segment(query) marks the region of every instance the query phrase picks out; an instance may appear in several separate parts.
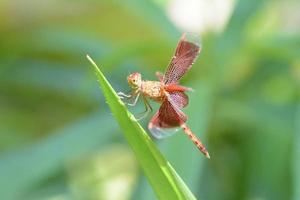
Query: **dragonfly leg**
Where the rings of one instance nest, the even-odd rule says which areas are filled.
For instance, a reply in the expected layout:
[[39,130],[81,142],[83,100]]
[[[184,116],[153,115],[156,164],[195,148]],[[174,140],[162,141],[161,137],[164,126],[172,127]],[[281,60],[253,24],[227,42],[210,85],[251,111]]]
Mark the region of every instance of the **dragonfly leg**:
[[139,98],[140,94],[140,92],[136,94],[135,97],[134,101],[131,103],[127,103],[127,105],[131,106],[135,106]]
[[156,76],[159,80],[161,83],[163,80],[163,74],[161,72],[157,71],[156,74]]
[[119,92],[117,93],[120,98],[122,99],[126,98],[129,99],[127,98],[132,98],[133,95],[131,94],[126,94],[122,92]]
[[152,107],[151,106],[146,98],[147,97],[141,96],[143,97],[143,101],[145,106],[145,111],[139,114],[140,115],[135,118],[138,120],[138,121],[146,117],[149,113],[153,111]]

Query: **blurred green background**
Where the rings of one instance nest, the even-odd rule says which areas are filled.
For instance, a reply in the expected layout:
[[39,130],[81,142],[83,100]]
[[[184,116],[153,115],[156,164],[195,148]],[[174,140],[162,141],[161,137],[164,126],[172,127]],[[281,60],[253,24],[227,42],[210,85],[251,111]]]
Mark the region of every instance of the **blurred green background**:
[[[88,53],[94,58],[117,91],[129,91],[125,78],[132,71],[140,71],[146,79],[155,79],[155,70],[164,71],[173,53],[181,33],[186,30],[201,33],[203,50],[189,74],[183,78],[182,84],[194,88],[195,92],[190,93],[190,105],[184,110],[189,116],[188,124],[207,146],[211,156],[210,161],[204,157],[182,132],[165,140],[155,141],[162,152],[198,199],[215,200],[231,200],[236,199],[263,200],[300,199],[300,109],[299,94],[300,72],[300,1],[217,0],[211,1],[199,0],[105,0],[99,1],[1,0],[0,8],[0,200],[26,200],[47,199],[55,200],[84,199],[97,200],[156,199],[155,195],[139,167],[133,154],[126,143],[116,122],[111,114],[99,89],[92,68],[84,56]],[[143,104],[131,109],[134,114],[143,110]],[[141,122],[145,128],[151,116]],[[156,109],[158,104],[152,103]]]

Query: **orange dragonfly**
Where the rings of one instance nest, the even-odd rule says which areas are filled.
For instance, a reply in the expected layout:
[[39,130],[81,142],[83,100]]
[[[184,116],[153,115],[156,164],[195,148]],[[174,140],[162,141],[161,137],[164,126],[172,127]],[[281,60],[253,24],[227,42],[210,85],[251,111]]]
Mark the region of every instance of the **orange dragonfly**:
[[205,147],[202,143],[186,124],[187,116],[180,110],[187,106],[189,101],[188,97],[184,92],[192,90],[190,88],[179,85],[179,81],[182,77],[191,67],[193,63],[199,54],[201,49],[199,44],[191,39],[195,39],[194,35],[184,33],[179,40],[176,50],[164,75],[156,71],[156,75],[160,81],[152,81],[142,80],[141,74],[137,72],[130,74],[127,78],[128,83],[131,88],[131,94],[125,94],[121,92],[118,93],[121,99],[128,100],[133,100],[132,102],[127,104],[131,106],[135,106],[140,96],[141,96],[145,104],[146,110],[139,119],[144,118],[148,113],[152,111],[152,108],[147,99],[151,99],[161,104],[159,109],[149,123],[148,127],[153,136],[158,139],[167,137],[176,132],[181,128],[182,128],[187,135],[202,153],[208,158],[210,158],[209,154]]

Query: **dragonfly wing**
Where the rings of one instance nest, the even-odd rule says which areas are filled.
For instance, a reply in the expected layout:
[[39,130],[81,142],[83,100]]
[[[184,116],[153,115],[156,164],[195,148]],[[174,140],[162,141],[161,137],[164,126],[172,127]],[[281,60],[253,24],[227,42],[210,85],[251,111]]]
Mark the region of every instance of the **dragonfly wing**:
[[172,103],[168,100],[170,99],[168,97],[162,104],[158,112],[154,115],[149,124],[148,127],[151,132],[153,136],[160,139],[161,138],[167,137],[173,134],[179,130],[180,125],[184,123],[187,119],[187,116],[181,111]]
[[162,139],[173,135],[178,132],[179,128],[178,127],[172,128],[162,128],[158,126],[157,126],[154,124],[153,124],[150,129],[150,125],[151,121],[149,124],[149,130],[150,130],[152,135],[157,139]]
[[196,37],[190,34],[188,34],[184,33],[178,43],[175,53],[175,54],[171,60],[169,65],[164,76],[163,81],[166,84],[174,83],[178,83],[179,79],[190,69],[193,63],[198,55],[200,51],[200,42],[195,41]]
[[187,106],[189,102],[189,99],[187,95],[183,92],[171,92],[173,93],[169,93],[169,98],[171,101],[171,103],[175,104],[178,108],[182,108]]

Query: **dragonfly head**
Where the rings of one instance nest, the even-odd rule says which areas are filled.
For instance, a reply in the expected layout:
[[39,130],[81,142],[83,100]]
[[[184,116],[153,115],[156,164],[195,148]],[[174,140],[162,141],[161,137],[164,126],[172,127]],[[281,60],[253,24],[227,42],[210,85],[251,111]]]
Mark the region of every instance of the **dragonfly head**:
[[136,89],[140,88],[142,83],[142,81],[141,74],[137,72],[133,72],[135,73],[130,74],[127,78],[128,83],[131,88]]

